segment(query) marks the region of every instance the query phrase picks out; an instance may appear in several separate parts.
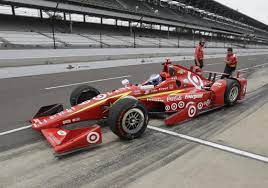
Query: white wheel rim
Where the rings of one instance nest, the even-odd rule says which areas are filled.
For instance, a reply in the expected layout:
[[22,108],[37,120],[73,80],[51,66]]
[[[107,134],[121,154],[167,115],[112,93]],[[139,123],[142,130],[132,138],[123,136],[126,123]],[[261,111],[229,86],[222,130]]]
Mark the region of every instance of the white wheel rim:
[[239,88],[236,86],[232,88],[230,94],[229,93],[229,98],[230,102],[235,102],[235,101],[237,98],[239,94]]
[[145,119],[144,113],[139,109],[138,108],[135,108],[131,109],[124,114],[122,121],[122,127],[125,132],[129,134],[135,134],[139,132],[142,129]]

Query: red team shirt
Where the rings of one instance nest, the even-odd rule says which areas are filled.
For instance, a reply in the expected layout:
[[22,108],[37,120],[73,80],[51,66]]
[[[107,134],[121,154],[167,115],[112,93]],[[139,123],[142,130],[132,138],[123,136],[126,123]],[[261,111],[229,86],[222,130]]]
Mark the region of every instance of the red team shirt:
[[238,60],[236,55],[234,54],[230,55],[227,55],[226,60],[227,61],[232,63],[227,66],[234,68],[238,65],[237,64]]
[[204,58],[204,48],[200,45],[198,45],[195,50],[195,55],[198,59],[196,60],[200,61],[198,60],[203,60]]

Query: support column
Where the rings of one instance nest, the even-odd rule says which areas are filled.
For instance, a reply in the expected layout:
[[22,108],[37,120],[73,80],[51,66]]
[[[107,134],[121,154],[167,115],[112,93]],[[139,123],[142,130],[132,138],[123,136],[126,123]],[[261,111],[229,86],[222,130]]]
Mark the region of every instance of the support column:
[[15,11],[15,7],[13,6],[11,6],[12,10],[12,15],[15,16],[16,16]]
[[40,16],[40,18],[43,19],[43,14],[41,9],[39,10]]

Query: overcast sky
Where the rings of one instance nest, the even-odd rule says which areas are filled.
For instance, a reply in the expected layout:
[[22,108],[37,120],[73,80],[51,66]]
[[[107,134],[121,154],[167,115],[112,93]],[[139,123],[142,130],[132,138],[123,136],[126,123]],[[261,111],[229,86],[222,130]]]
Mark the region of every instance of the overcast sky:
[[223,4],[233,8],[233,9],[237,10],[237,9],[241,12],[262,22],[268,25],[268,0],[228,0],[215,0]]

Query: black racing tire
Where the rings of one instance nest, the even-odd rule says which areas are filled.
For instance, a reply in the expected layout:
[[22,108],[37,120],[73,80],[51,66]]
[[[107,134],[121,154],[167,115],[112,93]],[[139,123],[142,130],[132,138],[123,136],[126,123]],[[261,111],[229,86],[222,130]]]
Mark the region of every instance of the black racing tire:
[[231,106],[235,104],[238,100],[240,92],[240,85],[238,81],[234,79],[226,79],[227,85],[226,90],[224,95],[224,99],[225,103],[227,106]]
[[99,95],[101,93],[98,90],[90,86],[86,85],[82,85],[73,90],[70,97],[70,102],[71,106],[74,106],[80,104],[85,101],[89,100]]
[[130,140],[141,137],[142,135],[145,131],[147,127],[149,121],[148,112],[144,105],[140,103],[137,99],[133,98],[123,98],[112,105],[111,109],[109,111],[107,122],[109,126],[113,133],[114,133],[120,138],[126,140]]

